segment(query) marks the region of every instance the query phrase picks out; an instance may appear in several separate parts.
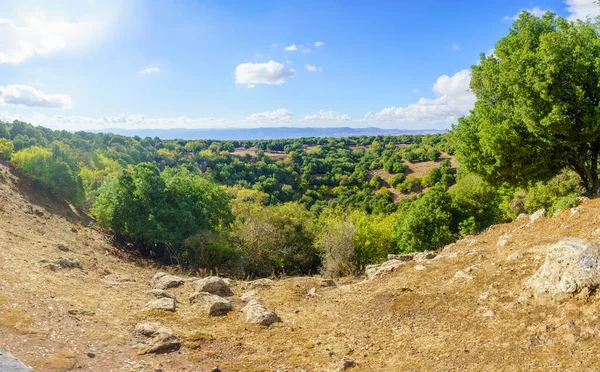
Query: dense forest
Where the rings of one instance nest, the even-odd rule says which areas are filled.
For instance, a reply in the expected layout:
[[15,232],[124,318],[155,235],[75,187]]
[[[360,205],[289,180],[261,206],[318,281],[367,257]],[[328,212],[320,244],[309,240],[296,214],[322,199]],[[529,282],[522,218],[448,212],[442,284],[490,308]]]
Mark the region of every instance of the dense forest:
[[[475,233],[497,222],[510,220],[520,214],[546,207],[548,213],[576,204],[581,192],[577,178],[567,171],[549,182],[534,184],[527,188],[495,187],[479,177],[452,166],[454,150],[449,135],[419,135],[331,138],[312,138],[248,141],[179,141],[82,132],[55,131],[18,121],[11,123],[0,122],[0,156],[10,161],[14,167],[33,179],[40,190],[90,211],[100,225],[114,233],[117,243],[146,255],[188,268],[228,271],[239,276],[259,276],[321,273],[332,276],[359,273],[368,264],[383,260],[390,253],[438,248],[462,236]],[[418,176],[411,169],[418,164],[428,165],[426,174]]]

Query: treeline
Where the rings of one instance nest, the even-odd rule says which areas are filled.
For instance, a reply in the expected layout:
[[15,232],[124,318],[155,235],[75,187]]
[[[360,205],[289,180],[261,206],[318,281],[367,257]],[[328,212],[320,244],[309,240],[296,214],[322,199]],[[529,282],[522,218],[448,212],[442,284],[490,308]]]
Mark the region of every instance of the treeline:
[[[543,207],[550,212],[576,204],[581,193],[579,180],[567,171],[549,182],[517,188],[508,185],[492,186],[477,176],[452,168],[449,159],[441,161],[439,157],[454,154],[448,135],[351,137],[347,138],[308,138],[266,141],[180,141],[78,132],[54,131],[16,121],[12,123],[0,123],[0,155],[33,179],[39,188],[89,209],[103,227],[113,231],[119,244],[184,267],[226,270],[237,276],[259,276],[322,273],[333,276],[363,272],[365,265],[385,260],[386,254],[438,248],[462,236],[475,233],[491,225]],[[426,176],[417,177],[407,172],[410,162],[439,160]],[[395,200],[392,188],[414,196]],[[277,161],[270,152],[286,155]],[[387,181],[379,175],[388,172]]]

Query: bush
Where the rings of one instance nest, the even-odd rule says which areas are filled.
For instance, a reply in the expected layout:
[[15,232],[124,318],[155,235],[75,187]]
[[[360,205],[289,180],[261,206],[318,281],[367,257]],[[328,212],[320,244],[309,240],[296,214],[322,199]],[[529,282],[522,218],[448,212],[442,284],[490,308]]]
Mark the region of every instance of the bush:
[[421,195],[413,202],[409,205],[407,209],[396,222],[395,231],[397,249],[402,252],[433,250],[441,247],[454,239],[454,235],[450,229],[452,218],[451,206],[452,200],[449,194],[445,192],[439,187],[434,187]]
[[9,160],[14,150],[14,144],[10,141],[5,138],[0,138],[0,159],[5,159]]
[[419,191],[422,187],[422,183],[420,178],[415,176],[411,174],[407,176],[405,180],[400,184],[396,188],[403,193],[410,193]]
[[184,266],[190,265],[203,266],[202,262],[196,262],[191,258],[198,257],[197,253],[185,251],[192,246],[183,244],[187,239],[204,232],[217,232],[222,228],[227,227],[232,220],[231,210],[229,200],[223,189],[209,181],[199,174],[191,172],[184,168],[168,168],[161,174],[155,164],[143,163],[138,165],[131,171],[125,171],[116,179],[103,185],[92,209],[94,215],[102,225],[112,230],[120,238],[132,242],[137,249],[146,255],[163,256],[175,259]]
[[13,154],[11,158],[12,164],[19,170],[33,179],[36,186],[47,191],[67,198],[72,202],[79,205],[84,199],[84,192],[81,179],[78,175],[79,173],[79,166],[75,157],[71,153],[69,148],[63,144],[59,143],[54,143],[51,151],[47,149],[35,146],[23,149]]
[[480,177],[472,174],[464,177],[449,191],[451,197],[455,223],[459,224],[458,229],[462,235],[472,234],[485,228],[500,220],[500,213],[499,204],[500,200],[497,190]]
[[[236,221],[233,230],[233,238],[237,246],[240,257],[240,265],[245,275],[252,276],[263,276],[286,274],[298,275],[316,273],[320,264],[320,259],[318,253],[313,245],[314,239],[314,215],[305,208],[302,204],[291,202],[281,205],[263,206],[260,200],[261,192],[250,198],[246,193],[241,193],[233,202]],[[237,200],[241,197],[246,200]]]
[[392,176],[388,179],[388,182],[391,187],[395,187],[405,181],[406,177],[404,174],[400,173],[399,173]]
[[321,271],[324,276],[331,277],[337,277],[349,275],[354,273],[356,269],[354,263],[356,256],[354,242],[356,231],[354,224],[347,217],[337,217],[329,216],[326,218],[322,219],[321,230],[315,242],[315,246],[321,251],[322,267]]

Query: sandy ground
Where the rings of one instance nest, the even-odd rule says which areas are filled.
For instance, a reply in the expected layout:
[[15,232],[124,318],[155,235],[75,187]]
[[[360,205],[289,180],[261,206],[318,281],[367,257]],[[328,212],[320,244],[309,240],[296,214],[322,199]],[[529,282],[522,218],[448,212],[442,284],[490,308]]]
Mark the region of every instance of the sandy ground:
[[[199,308],[188,303],[187,298],[193,291],[190,285],[168,290],[180,300],[176,313],[142,312],[142,306],[151,299],[142,292],[150,287],[150,278],[160,269],[150,262],[118,251],[107,242],[101,232],[82,226],[68,206],[56,204],[41,197],[3,165],[0,169],[0,346],[39,371],[85,370],[93,371],[210,371],[217,366],[223,371],[333,371],[342,357],[349,357],[357,363],[353,371],[426,371],[554,370],[587,371],[600,369],[600,340],[599,301],[595,296],[585,299],[574,299],[558,304],[540,301],[519,301],[524,282],[542,264],[546,247],[566,235],[596,240],[600,225],[600,200],[586,201],[574,216],[567,210],[552,218],[543,218],[525,227],[529,219],[520,219],[510,224],[498,225],[477,236],[466,237],[434,259],[423,263],[409,262],[395,271],[366,282],[363,278],[338,279],[336,288],[320,288],[318,277],[284,278],[270,287],[257,289],[263,303],[277,312],[283,321],[268,328],[246,324],[239,297],[247,286],[241,282],[233,288],[234,311],[223,317],[209,317]],[[157,355],[138,355],[132,328],[140,321],[157,321],[171,328],[184,341],[180,351]],[[61,257],[78,258],[84,269],[51,271],[45,265]],[[454,277],[455,272],[474,265],[472,280]],[[508,233],[508,245],[497,247],[497,239]],[[68,244],[76,252],[62,252],[56,244]],[[311,287],[316,287],[316,298],[305,295]]]

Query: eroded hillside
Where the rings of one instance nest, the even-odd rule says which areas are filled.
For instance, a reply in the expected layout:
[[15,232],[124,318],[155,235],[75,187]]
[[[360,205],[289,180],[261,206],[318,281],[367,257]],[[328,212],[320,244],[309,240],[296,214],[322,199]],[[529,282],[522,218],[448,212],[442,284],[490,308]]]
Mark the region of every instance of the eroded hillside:
[[[223,371],[329,371],[345,367],[360,371],[433,370],[592,370],[599,369],[599,301],[593,293],[556,302],[527,296],[523,284],[543,264],[548,247],[567,235],[597,241],[600,224],[600,201],[586,201],[577,209],[564,211],[551,218],[522,218],[512,223],[494,226],[477,236],[465,238],[439,252],[435,258],[403,262],[392,272],[383,273],[370,280],[355,278],[336,280],[336,287],[322,287],[319,277],[288,278],[257,287],[245,282],[232,282],[233,296],[226,297],[234,308],[224,316],[209,316],[200,304],[189,302],[189,296],[196,291],[194,278],[166,291],[177,298],[176,311],[143,311],[147,303],[155,299],[150,293],[152,277],[163,268],[121,252],[109,244],[102,233],[79,224],[77,214],[67,206],[49,202],[2,164],[0,171],[0,346],[38,371],[88,370],[99,371],[211,371],[216,367]],[[138,323],[156,322],[172,331],[182,344],[178,350],[160,354],[141,354]],[[253,290],[267,308],[276,312],[281,321],[268,326],[247,323],[241,296]],[[78,264],[60,266],[59,259],[69,259]]]

